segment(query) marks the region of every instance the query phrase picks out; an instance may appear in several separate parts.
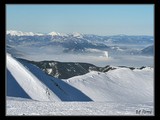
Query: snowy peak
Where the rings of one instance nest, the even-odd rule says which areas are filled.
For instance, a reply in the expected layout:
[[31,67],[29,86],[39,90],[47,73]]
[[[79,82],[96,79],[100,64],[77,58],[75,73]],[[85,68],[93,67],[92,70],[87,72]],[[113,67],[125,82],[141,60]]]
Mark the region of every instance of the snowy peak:
[[79,38],[83,38],[83,35],[77,32],[74,32],[72,33],[73,37]]
[[49,33],[46,35],[57,36],[66,36],[71,35],[72,37],[79,38],[83,38],[83,35],[77,32],[74,32],[67,35],[68,34],[60,33],[54,31]]
[[57,36],[68,36],[68,35],[64,33],[59,33],[54,31],[49,33],[46,35]]
[[13,36],[30,36],[39,35],[39,36],[44,34],[30,32],[25,32],[12,30],[8,30],[7,33],[8,34],[9,34]]
[[53,32],[48,33],[48,35],[55,36],[60,36],[60,33],[56,32],[53,31]]

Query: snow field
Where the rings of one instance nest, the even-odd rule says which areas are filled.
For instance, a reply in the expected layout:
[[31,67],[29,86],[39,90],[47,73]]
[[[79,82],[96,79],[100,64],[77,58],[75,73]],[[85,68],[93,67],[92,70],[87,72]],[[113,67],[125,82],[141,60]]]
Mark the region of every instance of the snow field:
[[12,55],[7,54],[7,73],[8,71],[10,76],[6,79],[11,78],[18,83],[21,87],[31,98],[31,99],[7,97],[6,110],[6,115],[60,115],[58,116],[65,115],[99,115],[104,115],[102,116],[111,115],[154,115],[153,104],[154,99],[153,89],[153,68],[148,67],[141,70],[139,69],[130,70],[129,68],[122,68],[118,67],[105,73],[100,72],[92,71],[84,75],[73,77],[68,79],[62,80],[49,76],[35,66],[29,63],[25,62],[20,62],[11,56]]
[[[24,99],[20,100],[21,99],[15,100],[18,98],[14,98],[12,99],[7,99],[7,103],[6,107],[7,107],[6,113],[8,116],[17,115],[35,116],[39,115],[50,116],[92,116],[117,116],[122,115],[120,116],[126,115],[124,116],[137,115],[154,115],[153,106],[152,106],[148,104],[136,104],[126,103],[106,102],[54,102],[52,101],[48,102],[36,101],[32,101],[28,100],[24,101]],[[136,112],[137,110],[141,110],[142,112],[138,114]]]
[[151,101],[153,102],[153,71],[152,69],[148,71],[144,70],[138,70],[140,71],[135,70],[133,71],[127,68],[117,68],[119,69],[112,70],[108,72],[104,73],[93,71],[87,74],[80,76],[73,77],[64,81],[73,86],[77,88],[82,91],[94,101],[111,101],[122,102],[137,103],[141,103]]

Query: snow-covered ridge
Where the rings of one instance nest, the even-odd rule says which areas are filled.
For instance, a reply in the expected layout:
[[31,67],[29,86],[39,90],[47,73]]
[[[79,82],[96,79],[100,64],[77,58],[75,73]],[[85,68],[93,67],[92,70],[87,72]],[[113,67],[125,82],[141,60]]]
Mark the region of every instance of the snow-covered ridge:
[[53,31],[45,35],[56,36],[68,36],[68,35],[64,33],[61,33]]
[[131,70],[128,68],[118,68],[114,70],[109,71],[106,73],[99,72],[95,71],[91,71],[91,72],[84,75],[72,77],[64,81],[78,89],[82,91],[94,101],[109,101],[138,103],[149,102],[153,102],[153,69],[148,67],[146,68],[141,70],[139,69]]
[[[8,79],[8,83],[10,79],[9,78],[12,78],[9,76],[13,76],[14,79],[20,86],[33,100],[46,101],[62,101],[47,87],[49,86],[47,86],[43,83],[33,74],[27,69],[19,62],[15,59],[9,54],[7,52],[7,68],[11,75],[6,77],[8,77]],[[15,91],[13,90],[11,91],[9,92],[11,92]]]
[[83,38],[83,35],[77,32],[73,32],[72,34],[74,36],[72,37]]
[[40,36],[45,35],[40,33],[27,32],[17,31],[13,30],[9,30],[8,29],[7,34],[9,34],[13,36],[33,36],[37,35]]
[[47,35],[54,36],[65,36],[72,35],[73,37],[82,38],[83,36],[83,35],[77,32],[74,32],[69,34],[61,33],[53,31],[46,34],[40,33],[26,32],[19,31],[13,30],[7,30],[6,34],[10,34],[12,36],[43,36]]
[[57,32],[52,31],[54,32],[47,33],[49,34],[47,35],[55,36],[59,36],[61,34]]
[[[7,96],[18,97],[27,98],[40,101],[92,101],[91,99],[82,92],[66,83],[61,80],[47,75],[42,71],[38,68],[32,64],[29,63],[25,61],[19,60],[13,57],[9,54],[7,52]],[[25,96],[27,95],[23,93],[25,92],[29,96]]]

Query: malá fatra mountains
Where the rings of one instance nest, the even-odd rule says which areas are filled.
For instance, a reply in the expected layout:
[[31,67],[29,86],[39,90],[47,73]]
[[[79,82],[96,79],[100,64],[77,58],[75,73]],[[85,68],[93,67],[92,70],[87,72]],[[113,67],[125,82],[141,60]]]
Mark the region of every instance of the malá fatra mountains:
[[81,34],[76,32],[67,34],[64,33],[52,32],[44,34],[42,33],[24,32],[10,30],[6,32],[6,74],[7,72],[6,83],[7,88],[6,91],[7,98],[6,109],[6,115],[137,115],[136,110],[140,110],[144,112],[143,115],[154,115],[154,70],[153,66],[154,46],[154,41],[152,36],[137,36],[121,35],[103,36],[91,34]]

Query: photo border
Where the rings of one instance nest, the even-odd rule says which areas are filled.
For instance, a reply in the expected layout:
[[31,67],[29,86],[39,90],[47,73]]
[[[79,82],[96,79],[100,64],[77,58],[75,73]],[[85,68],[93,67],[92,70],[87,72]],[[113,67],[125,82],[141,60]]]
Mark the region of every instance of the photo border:
[[[2,56],[1,63],[2,61],[1,66],[2,67],[5,69],[2,72],[4,76],[4,78],[0,80],[4,80],[2,85],[1,88],[4,88],[4,92],[2,91],[1,95],[3,95],[4,96],[3,101],[0,101],[3,106],[4,104],[4,110],[6,109],[6,99],[5,86],[6,84],[4,79],[6,78],[6,60],[5,56],[6,52],[5,40],[6,26],[6,5],[9,4],[154,4],[154,41],[155,48],[154,49],[154,86],[154,96],[155,100],[154,105],[154,116],[148,116],[150,117],[148,118],[157,116],[159,115],[158,110],[159,107],[158,104],[159,101],[157,95],[158,97],[158,78],[160,78],[159,73],[158,75],[159,69],[158,64],[157,64],[160,60],[158,56],[159,52],[159,47],[158,47],[160,44],[158,43],[159,41],[160,32],[159,29],[160,28],[159,23],[160,19],[159,18],[160,12],[159,14],[160,8],[160,0],[154,1],[156,0],[134,0],[133,2],[129,0],[127,1],[119,1],[111,0],[104,3],[104,2],[95,3],[83,2],[71,3],[73,2],[57,2],[51,3],[51,2],[46,0],[45,2],[31,2],[28,0],[23,0],[23,3],[22,0],[17,0],[11,1],[13,0],[8,1],[6,0],[5,2],[1,0],[1,6],[0,6],[3,12],[2,11],[1,18],[2,22],[2,27],[0,28],[2,36],[1,34],[1,38],[2,37],[0,42],[1,48],[1,58]],[[146,116],[134,116],[130,115],[132,116],[105,116],[114,118],[121,117],[125,118],[128,117],[145,117],[146,119]],[[4,111],[4,115],[5,117],[6,115],[6,111]],[[55,117],[53,116],[43,116],[46,117]],[[3,113],[2,111],[0,111],[0,114]],[[68,116],[61,116],[64,117],[68,117]],[[91,116],[85,116],[88,117],[93,117]],[[10,117],[12,116],[8,116],[6,117]],[[28,116],[24,116],[22,117],[26,117]],[[33,116],[29,116],[27,117],[31,117]],[[97,116],[99,117],[101,117],[102,116]],[[97,117],[96,116],[92,116],[95,117]],[[22,116],[17,116],[20,117]],[[38,117],[40,116],[35,116]],[[58,117],[60,117],[59,115]],[[81,117],[83,117],[82,115]],[[104,117],[103,115],[102,117]]]

